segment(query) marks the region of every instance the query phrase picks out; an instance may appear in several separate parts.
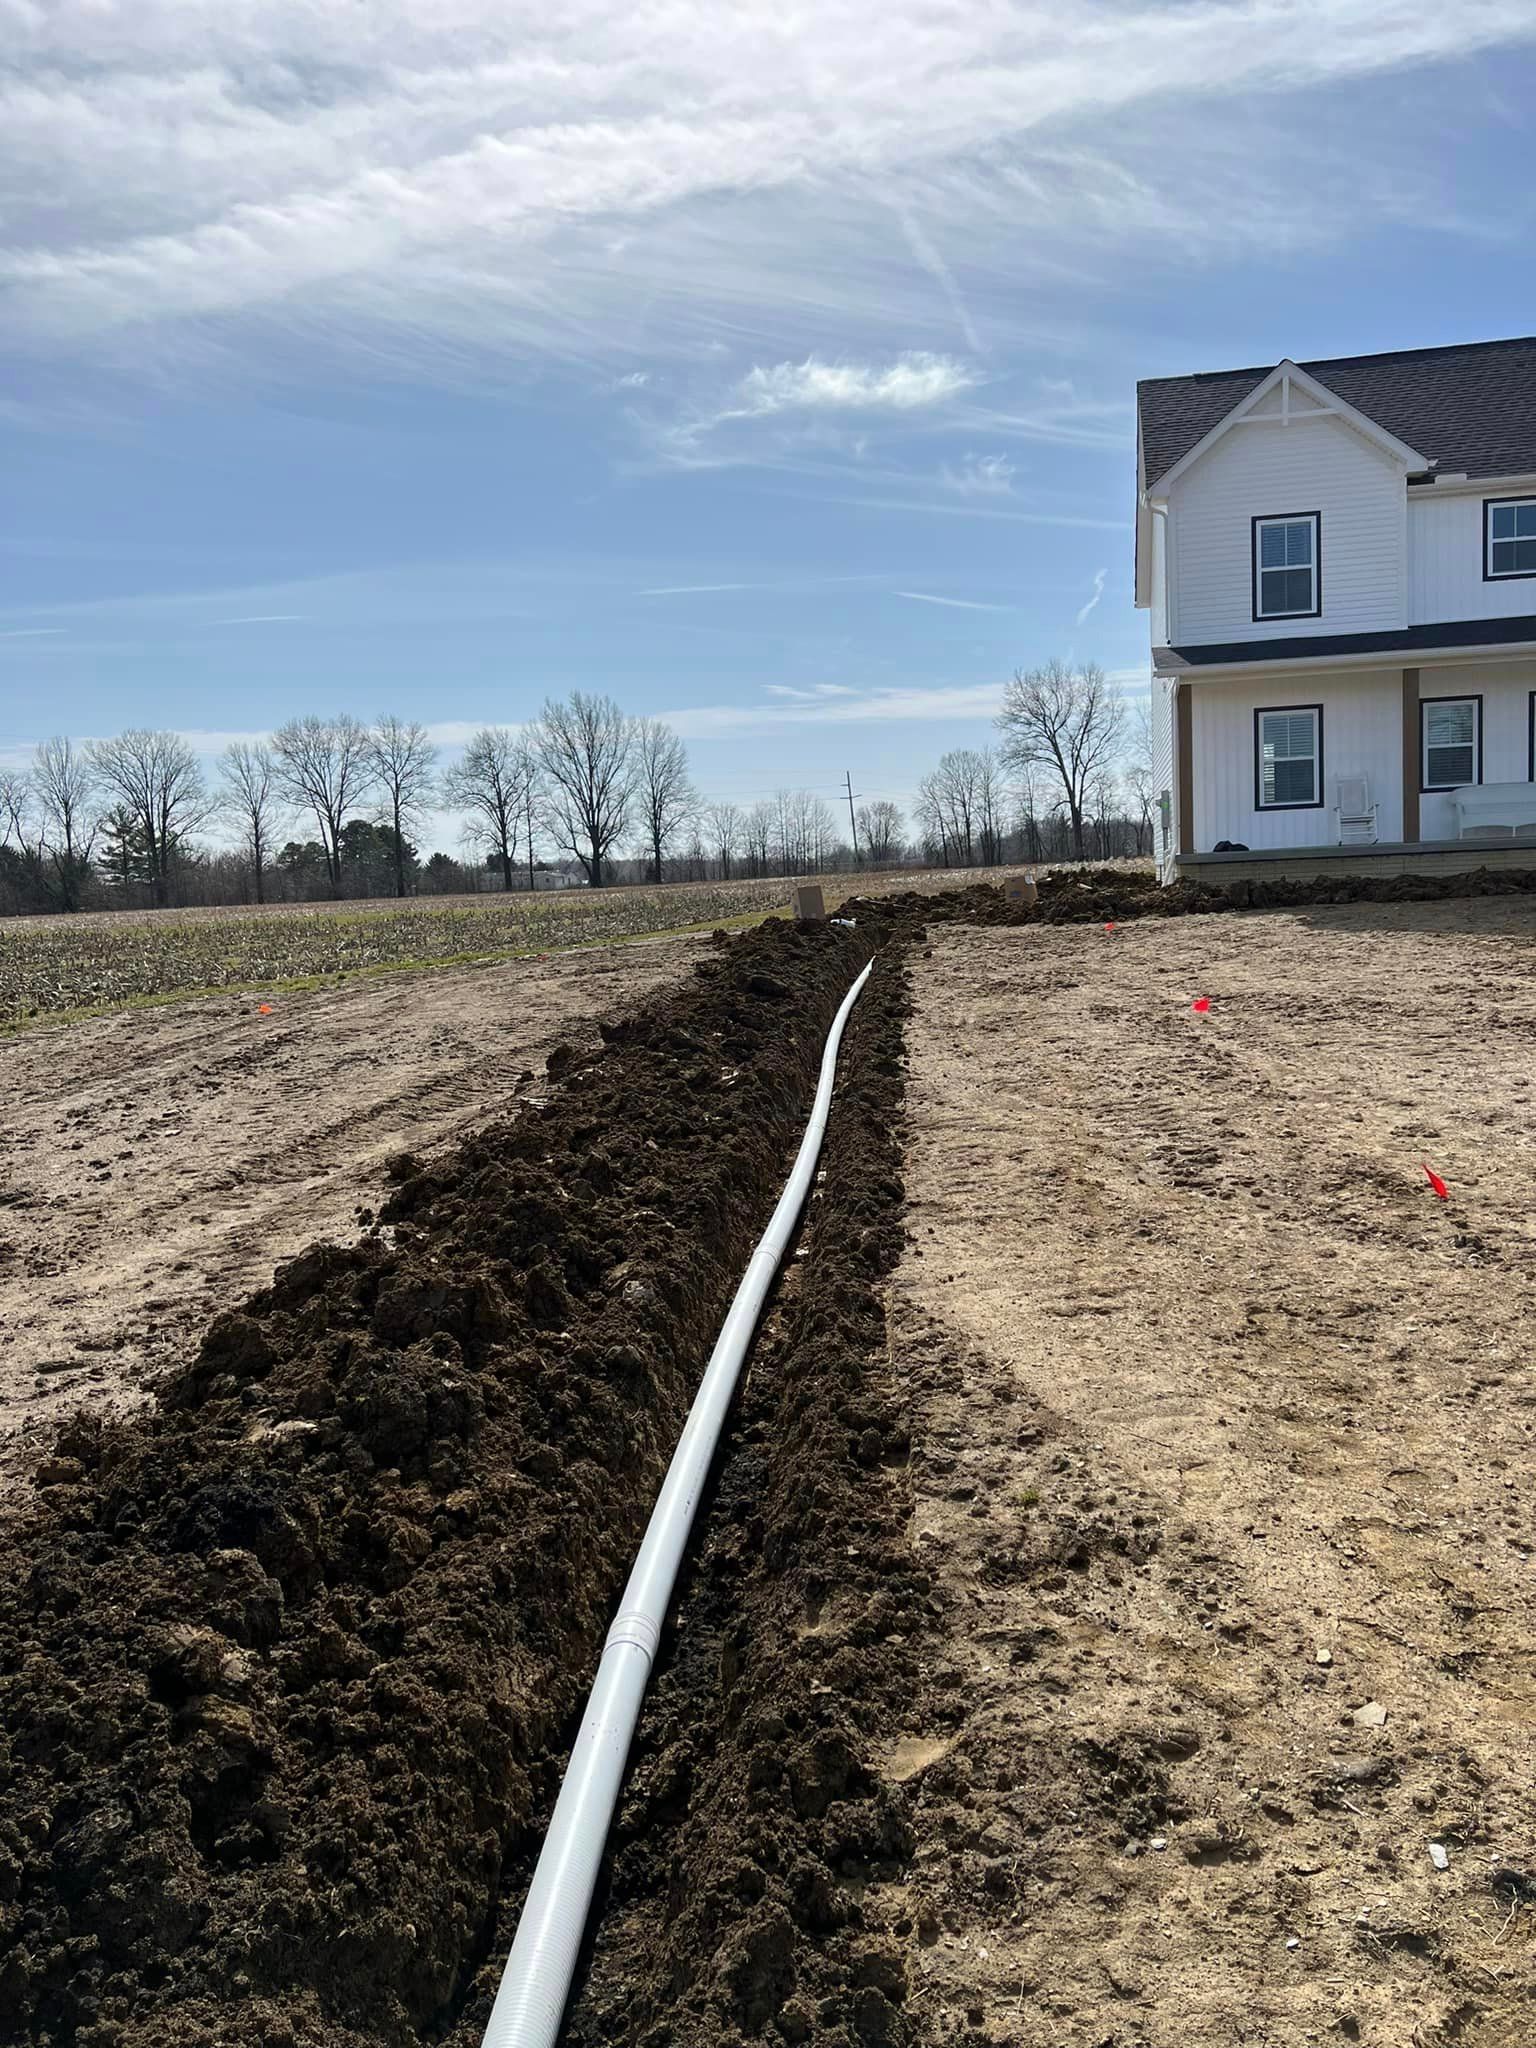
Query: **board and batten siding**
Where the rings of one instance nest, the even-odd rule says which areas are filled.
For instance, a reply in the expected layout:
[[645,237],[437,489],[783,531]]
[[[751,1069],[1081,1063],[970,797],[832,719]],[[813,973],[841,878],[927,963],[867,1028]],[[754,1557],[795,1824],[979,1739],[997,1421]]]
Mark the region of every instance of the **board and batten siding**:
[[1536,613],[1536,577],[1484,580],[1484,497],[1511,494],[1491,492],[1443,497],[1415,494],[1408,501],[1409,579],[1409,624],[1528,615]]
[[[1401,838],[1402,672],[1396,668],[1348,675],[1323,670],[1312,675],[1196,682],[1193,689],[1194,850],[1208,853],[1223,839],[1257,850],[1337,844],[1339,835],[1335,814],[1339,775],[1365,775],[1378,813],[1378,839]],[[1255,711],[1314,705],[1323,705],[1323,808],[1260,810],[1255,805],[1256,742]]]
[[[1407,624],[1407,504],[1403,468],[1341,420],[1328,418],[1233,426],[1170,487],[1166,548],[1169,582],[1168,641],[1177,645],[1396,629]],[[1321,512],[1322,615],[1317,619],[1253,620],[1252,519],[1262,515]]]
[[1156,869],[1160,880],[1171,880],[1178,843],[1176,745],[1174,722],[1174,684],[1157,676],[1152,680],[1150,710],[1153,793],[1153,847]]
[[[1531,692],[1536,689],[1536,660],[1510,663],[1466,664],[1420,669],[1420,699],[1477,696],[1482,698],[1482,783],[1530,781]],[[1458,835],[1454,799],[1449,793],[1425,792],[1420,797],[1420,838],[1424,840],[1452,839]]]

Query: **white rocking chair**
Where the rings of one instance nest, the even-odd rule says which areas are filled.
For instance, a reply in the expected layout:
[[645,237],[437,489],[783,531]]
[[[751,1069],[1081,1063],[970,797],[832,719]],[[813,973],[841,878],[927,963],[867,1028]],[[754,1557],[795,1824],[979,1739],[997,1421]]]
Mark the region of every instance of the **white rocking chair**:
[[1362,775],[1339,777],[1336,786],[1337,800],[1335,814],[1338,824],[1338,843],[1342,845],[1369,845],[1377,842],[1377,805],[1370,801],[1368,779]]

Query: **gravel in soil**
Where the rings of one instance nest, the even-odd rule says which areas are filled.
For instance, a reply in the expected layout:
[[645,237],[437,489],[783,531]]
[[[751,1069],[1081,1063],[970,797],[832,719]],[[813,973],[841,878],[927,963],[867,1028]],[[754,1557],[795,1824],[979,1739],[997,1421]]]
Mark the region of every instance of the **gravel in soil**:
[[[1530,1366],[1536,1170],[1536,916],[1528,902],[1481,900],[1188,921],[1120,932],[945,929],[917,964],[909,1089],[908,1246],[892,1292],[892,1345],[913,1435],[914,1547],[941,1604],[898,1758],[912,1794],[910,2013],[923,2040],[1038,2048],[1289,2048],[1336,2039],[1381,2048],[1512,2048],[1536,2038],[1536,1666],[1529,1627],[1536,1461]],[[1426,1158],[1449,1185],[1441,1203],[1425,1178]]]
[[547,1063],[558,1087],[440,1158],[398,1157],[385,1217],[354,1245],[315,1247],[280,1269],[271,1287],[220,1315],[152,1412],[117,1423],[88,1415],[65,1427],[28,1516],[6,1532],[0,1600],[0,2002],[13,2040],[107,2048],[259,2041],[272,2046],[418,2043],[451,2028],[489,1952],[504,1873],[548,1800],[612,1604],[720,1318],[803,1128],[827,1023],[875,935],[773,922],[702,959],[692,986],[604,1028],[601,1050],[556,1049]]
[[252,994],[139,1010],[0,1040],[0,1505],[13,1500],[65,1414],[83,1403],[123,1412],[146,1398],[157,1374],[185,1358],[215,1310],[255,1289],[318,1237],[355,1238],[359,1205],[376,1204],[390,1154],[443,1143],[537,1088],[553,1044],[595,1042],[595,1020],[685,976],[703,941],[667,940],[470,971],[357,982],[340,989],[273,997],[266,1016]]

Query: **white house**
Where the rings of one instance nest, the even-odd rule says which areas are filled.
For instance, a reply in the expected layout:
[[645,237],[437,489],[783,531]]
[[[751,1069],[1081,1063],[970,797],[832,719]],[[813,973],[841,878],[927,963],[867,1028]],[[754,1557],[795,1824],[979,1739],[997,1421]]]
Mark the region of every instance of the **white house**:
[[1223,882],[1275,874],[1536,866],[1536,337],[1143,381],[1138,388],[1137,604],[1151,611],[1159,872]]

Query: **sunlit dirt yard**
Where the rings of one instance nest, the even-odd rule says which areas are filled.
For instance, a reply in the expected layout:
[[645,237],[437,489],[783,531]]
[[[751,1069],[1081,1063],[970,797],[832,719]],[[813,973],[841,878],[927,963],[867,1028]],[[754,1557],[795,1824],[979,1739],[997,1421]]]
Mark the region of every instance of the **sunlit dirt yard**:
[[928,2037],[1086,2048],[1327,2042],[1505,2048],[1536,2039],[1536,1630],[1533,1626],[1536,920],[1529,905],[1465,901],[1063,931],[937,931],[914,968],[908,1252],[892,1297],[892,1354],[914,1404],[914,1542],[956,1616],[897,1767],[918,1790],[913,1995]]

